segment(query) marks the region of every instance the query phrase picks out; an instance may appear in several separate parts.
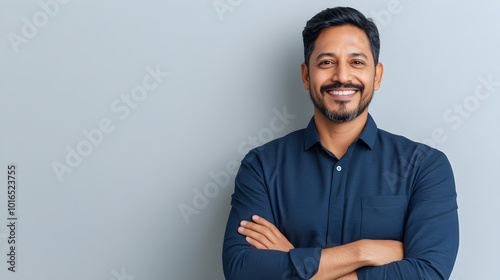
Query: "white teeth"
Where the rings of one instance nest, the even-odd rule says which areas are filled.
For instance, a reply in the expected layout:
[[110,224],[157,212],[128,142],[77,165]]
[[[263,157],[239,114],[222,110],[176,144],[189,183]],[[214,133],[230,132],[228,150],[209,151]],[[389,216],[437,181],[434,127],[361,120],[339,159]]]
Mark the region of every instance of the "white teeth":
[[335,91],[327,91],[328,94],[335,95],[349,95],[355,93],[355,91],[354,90],[348,91],[337,91],[333,90]]

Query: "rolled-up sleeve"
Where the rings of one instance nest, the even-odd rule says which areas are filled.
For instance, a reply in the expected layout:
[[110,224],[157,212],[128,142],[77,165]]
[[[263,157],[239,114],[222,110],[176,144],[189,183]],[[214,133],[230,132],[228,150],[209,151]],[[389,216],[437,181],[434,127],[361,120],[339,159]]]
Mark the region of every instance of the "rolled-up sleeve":
[[294,249],[289,252],[257,249],[250,245],[237,230],[242,220],[251,220],[252,215],[258,215],[275,224],[275,220],[272,211],[271,204],[265,181],[261,162],[259,157],[258,150],[251,150],[243,160],[235,180],[235,190],[231,202],[232,207],[228,218],[223,247],[223,266],[226,279],[231,280],[247,280],[310,279],[317,271],[319,264],[318,248],[302,248]]
[[448,279],[452,271],[458,250],[459,238],[459,233],[455,185],[452,171],[449,161],[443,153],[434,150],[431,154],[427,155],[420,164],[416,173],[408,207],[408,214],[405,225],[404,241],[405,258],[401,261],[393,262],[386,265],[374,267],[364,267],[357,270],[359,280],[386,279],[404,279],[408,280],[415,279]]

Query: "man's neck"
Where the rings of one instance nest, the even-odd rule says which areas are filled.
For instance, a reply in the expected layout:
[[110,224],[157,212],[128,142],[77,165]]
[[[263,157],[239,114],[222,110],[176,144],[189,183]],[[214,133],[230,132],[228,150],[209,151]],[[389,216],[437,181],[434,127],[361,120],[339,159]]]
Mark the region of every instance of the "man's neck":
[[349,146],[361,133],[366,123],[368,115],[368,111],[366,110],[361,114],[351,121],[340,123],[332,121],[322,113],[315,108],[314,115],[314,120],[322,145],[331,152],[339,159],[346,153]]

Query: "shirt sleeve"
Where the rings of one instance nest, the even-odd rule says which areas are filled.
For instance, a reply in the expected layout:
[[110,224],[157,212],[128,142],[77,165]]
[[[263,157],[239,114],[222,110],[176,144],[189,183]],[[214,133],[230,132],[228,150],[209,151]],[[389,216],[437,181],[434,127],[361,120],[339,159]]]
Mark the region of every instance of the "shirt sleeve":
[[237,232],[241,220],[251,221],[252,214],[258,215],[275,224],[267,188],[265,182],[262,166],[257,150],[251,150],[243,160],[235,180],[235,190],[231,202],[232,208],[229,215],[224,239],[223,252],[223,263],[224,273],[227,280],[250,280],[303,279],[310,279],[318,271],[320,254],[316,251],[321,248],[297,248],[287,252],[257,249],[247,243],[244,236]]
[[403,260],[376,267],[364,267],[357,270],[359,280],[380,279],[404,279],[408,280],[417,279],[448,279],[452,271],[458,250],[459,232],[455,184],[451,167],[449,162],[445,155],[437,150],[433,150],[434,152],[424,158],[417,171],[408,207],[408,213],[405,225],[404,242],[405,257]]

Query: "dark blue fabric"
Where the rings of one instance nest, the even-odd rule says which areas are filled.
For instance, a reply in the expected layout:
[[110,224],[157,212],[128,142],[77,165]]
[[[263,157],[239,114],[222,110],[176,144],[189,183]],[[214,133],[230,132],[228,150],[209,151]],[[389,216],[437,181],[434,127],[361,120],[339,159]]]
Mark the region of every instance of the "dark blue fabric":
[[[382,266],[360,268],[357,272],[360,280],[389,279],[449,279],[458,249],[458,222],[455,186],[451,167],[445,155],[440,151],[379,129],[369,115],[367,122],[361,134],[340,160],[322,146],[313,119],[306,129],[299,130],[250,151],[243,160],[235,181],[235,189],[231,203],[232,207],[227,224],[223,249],[223,262],[226,279],[253,280],[309,279],[318,271],[321,249],[348,243],[361,239],[388,239],[404,241],[405,259]],[[241,220],[250,220],[253,214],[261,216],[275,225],[296,248],[288,253],[278,251],[254,249],[237,230]]]

